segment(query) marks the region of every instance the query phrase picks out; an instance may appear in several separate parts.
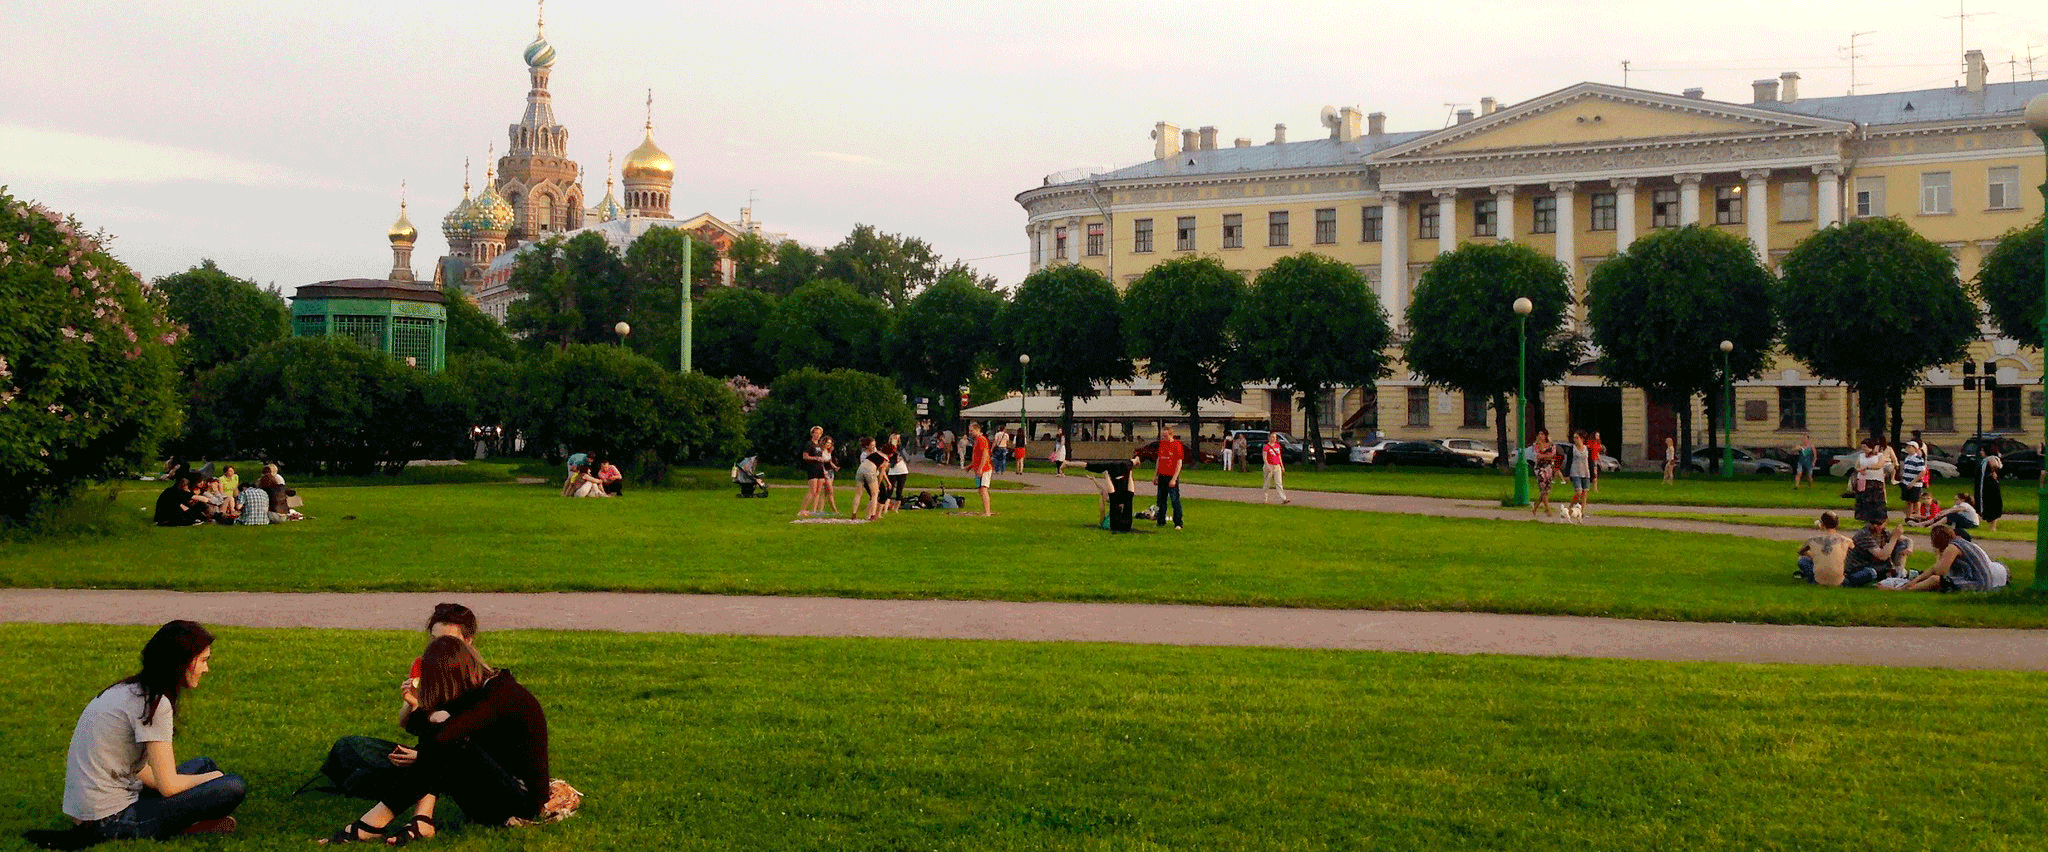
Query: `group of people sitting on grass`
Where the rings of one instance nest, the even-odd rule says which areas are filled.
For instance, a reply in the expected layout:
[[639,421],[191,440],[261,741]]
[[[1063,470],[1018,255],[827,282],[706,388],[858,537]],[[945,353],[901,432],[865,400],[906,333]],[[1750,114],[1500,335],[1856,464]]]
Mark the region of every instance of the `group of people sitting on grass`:
[[1801,545],[1795,576],[1820,586],[1867,587],[1912,591],[1988,591],[2004,587],[2010,579],[2006,566],[1992,559],[1982,548],[1949,525],[1936,523],[1930,531],[1930,543],[1935,551],[1935,563],[1927,571],[1911,571],[1905,566],[1913,544],[1903,529],[1892,530],[1887,519],[1881,517],[1868,522],[1852,536],[1842,534],[1838,514],[1824,511],[1817,522],[1820,534],[1805,540]]
[[224,525],[264,525],[302,520],[306,517],[293,505],[298,493],[286,485],[275,464],[264,465],[262,475],[253,482],[243,483],[233,466],[225,466],[221,476],[212,476],[210,464],[198,470],[179,469],[156,500],[153,519],[157,526],[192,526],[216,523]]
[[568,474],[562,489],[562,496],[576,498],[602,498],[623,496],[623,475],[613,463],[602,457],[594,458],[585,453],[578,452],[571,455],[567,460]]
[[[320,842],[327,845],[372,842],[398,846],[433,837],[442,826],[435,816],[440,799],[453,799],[469,823],[497,826],[523,825],[567,817],[580,803],[580,793],[550,776],[546,717],[537,699],[506,670],[489,667],[474,647],[477,618],[463,605],[446,603],[436,606],[426,626],[431,639],[400,686],[399,726],[418,739],[414,747],[366,737],[344,737],[333,746],[321,773],[341,784],[339,791],[378,802],[354,821]],[[174,722],[186,690],[196,689],[209,670],[214,636],[196,622],[180,620],[164,624],[143,648],[141,671],[102,690],[79,716],[66,757],[62,806],[69,828],[31,831],[24,836],[41,849],[81,849],[110,839],[169,839],[182,834],[227,833],[237,829],[233,813],[248,795],[248,783],[204,756],[178,762],[173,745]]]

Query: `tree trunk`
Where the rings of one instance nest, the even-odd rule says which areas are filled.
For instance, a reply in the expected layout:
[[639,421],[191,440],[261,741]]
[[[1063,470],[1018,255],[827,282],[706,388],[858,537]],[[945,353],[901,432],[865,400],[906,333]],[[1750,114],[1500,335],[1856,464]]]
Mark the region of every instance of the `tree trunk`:
[[1199,432],[1202,420],[1199,410],[1199,402],[1186,409],[1189,420],[1189,429],[1184,444],[1186,448],[1186,460],[1198,469],[1200,464],[1199,445]]
[[1895,388],[1888,393],[1890,414],[1890,426],[1891,444],[1896,447],[1900,444],[1902,425],[1903,390]]
[[1062,390],[1061,396],[1062,400],[1061,431],[1070,434],[1072,429],[1071,424],[1073,413],[1073,405],[1074,395],[1070,392]]
[[[1501,451],[1496,461],[1496,466],[1503,471],[1512,471],[1514,454],[1520,452],[1520,446],[1514,446],[1511,453],[1508,435],[1506,394],[1496,393],[1492,400],[1495,413],[1497,440],[1496,445]],[[1523,412],[1517,411],[1517,417],[1522,416]]]
[[1675,406],[1678,412],[1680,424],[1680,442],[1679,471],[1688,473],[1693,460],[1692,400],[1689,394],[1681,397],[1673,394],[1681,404]]
[[1310,456],[1316,469],[1321,472],[1325,466],[1325,461],[1321,450],[1319,417],[1320,411],[1320,389],[1303,395],[1304,414],[1307,421],[1304,452]]
[[1702,396],[1706,402],[1707,438],[1706,444],[1710,457],[1710,466],[1718,474],[1719,454],[1722,433],[1721,424],[1722,407],[1718,391],[1710,391]]

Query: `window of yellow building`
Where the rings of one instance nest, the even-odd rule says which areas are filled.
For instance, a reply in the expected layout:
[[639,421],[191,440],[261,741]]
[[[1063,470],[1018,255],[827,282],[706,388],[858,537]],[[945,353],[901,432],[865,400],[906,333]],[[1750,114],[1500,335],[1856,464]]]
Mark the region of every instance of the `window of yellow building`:
[[2019,169],[2015,166],[1991,168],[1988,173],[1987,192],[1987,208],[1994,210],[2018,209],[2021,204],[2021,196],[2019,190]]
[[1497,201],[1490,199],[1476,200],[1473,205],[1473,236],[1495,236],[1497,232]]
[[1373,205],[1362,208],[1362,228],[1361,239],[1365,242],[1379,242],[1383,240],[1384,226],[1384,207]]
[[1675,189],[1661,189],[1653,191],[1651,209],[1651,226],[1656,228],[1677,227],[1681,224],[1679,208],[1679,191]]
[[1320,208],[1314,211],[1314,243],[1319,244],[1334,244],[1337,240],[1337,217],[1335,208]]
[[1617,229],[1617,194],[1612,192],[1594,193],[1590,196],[1590,212],[1589,231],[1613,231]]
[[1812,183],[1805,181],[1789,181],[1780,185],[1780,201],[1779,222],[1800,222],[1812,220]]
[[1135,220],[1132,245],[1132,251],[1139,253],[1149,253],[1153,251],[1153,220],[1149,218]]
[[1807,428],[1806,397],[1806,387],[1779,387],[1778,392],[1780,417],[1779,430],[1803,430]]
[[1068,229],[1064,226],[1055,226],[1055,258],[1065,260],[1068,256]]
[[1430,391],[1428,387],[1411,387],[1407,389],[1407,426],[1412,427],[1427,428],[1430,424],[1429,413]]
[[1953,203],[1951,173],[1944,171],[1921,174],[1921,196],[1920,213],[1927,215],[1939,215],[1953,213]]
[[1557,198],[1553,196],[1544,196],[1533,199],[1532,208],[1532,225],[1531,232],[1537,234],[1551,234],[1556,232],[1557,212]]
[[1881,176],[1859,176],[1855,180],[1854,203],[1855,217],[1881,217],[1885,215],[1885,179]]
[[1269,211],[1269,225],[1268,246],[1289,246],[1289,223],[1288,218],[1289,214],[1285,211]]
[[1743,187],[1734,186],[1721,186],[1715,188],[1715,223],[1725,225],[1744,224]]
[[1949,432],[1955,430],[1953,388],[1947,387],[1928,387],[1923,390],[1924,398],[1923,430],[1933,432]]
[[1222,215],[1222,247],[1227,249],[1241,248],[1243,244],[1243,233],[1242,214],[1231,213]]
[[1104,226],[1100,223],[1091,223],[1087,225],[1085,250],[1088,256],[1099,256],[1103,254],[1104,248]]
[[1424,202],[1417,205],[1418,216],[1417,239],[1437,239],[1439,235],[1439,204],[1435,202]]
[[1195,236],[1196,222],[1194,216],[1183,216],[1177,217],[1176,232],[1176,251],[1195,251]]

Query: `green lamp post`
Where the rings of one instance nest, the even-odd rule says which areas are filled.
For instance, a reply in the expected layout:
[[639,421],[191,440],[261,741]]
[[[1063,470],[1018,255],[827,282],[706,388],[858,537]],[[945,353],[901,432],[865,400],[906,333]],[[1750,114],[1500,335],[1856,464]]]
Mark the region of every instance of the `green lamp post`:
[[1019,354],[1018,359],[1020,366],[1020,419],[1022,430],[1019,437],[1021,441],[1027,444],[1031,441],[1031,433],[1028,415],[1028,396],[1029,392],[1028,373],[1028,367],[1031,360],[1029,354]]
[[1732,392],[1732,371],[1730,365],[1731,354],[1734,347],[1733,341],[1723,340],[1719,345],[1724,361],[1724,392],[1723,419],[1724,431],[1722,467],[1721,472],[1724,478],[1733,478],[1732,447],[1732,426],[1734,410]]
[[622,321],[615,324],[614,329],[619,339],[618,344],[622,348],[631,331],[631,327],[629,323]]
[[[2029,102],[2024,113],[2027,125],[2042,141],[2044,148],[2048,148],[2048,94],[2034,96]],[[2035,575],[2032,588],[2037,591],[2048,591],[2048,524],[2037,524],[2036,543]],[[2037,497],[2039,518],[2048,520],[2048,483],[2038,488]],[[2048,204],[2048,179],[2040,186],[2044,202]],[[2044,299],[2048,299],[2048,269],[2044,269]],[[2044,239],[2044,267],[2048,267],[2048,239]],[[2048,314],[2044,314],[2041,325],[2044,334],[2048,334]],[[2044,383],[2048,383],[2048,375],[2044,375]]]
[[1517,434],[1514,488],[1511,506],[1521,507],[1530,505],[1530,460],[1526,452],[1528,417],[1526,362],[1527,351],[1526,326],[1528,318],[1533,309],[1533,303],[1527,297],[1519,297],[1512,304],[1513,311],[1517,314],[1518,326],[1518,381],[1516,415],[1517,423]]

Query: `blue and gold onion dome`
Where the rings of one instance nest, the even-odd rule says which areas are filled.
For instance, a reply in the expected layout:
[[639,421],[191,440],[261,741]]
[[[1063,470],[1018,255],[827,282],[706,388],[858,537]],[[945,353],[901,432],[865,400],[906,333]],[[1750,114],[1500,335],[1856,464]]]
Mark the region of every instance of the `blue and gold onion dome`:
[[472,202],[466,195],[464,200],[458,203],[442,220],[442,229],[445,237],[451,240],[464,239],[468,238],[474,230],[466,224],[471,212]]
[[550,68],[555,60],[555,51],[551,44],[542,36],[537,36],[535,41],[525,49],[523,55],[526,63],[533,68]]
[[497,231],[507,231],[515,219],[513,208],[492,189],[488,188],[470,204],[465,222],[472,232]]

